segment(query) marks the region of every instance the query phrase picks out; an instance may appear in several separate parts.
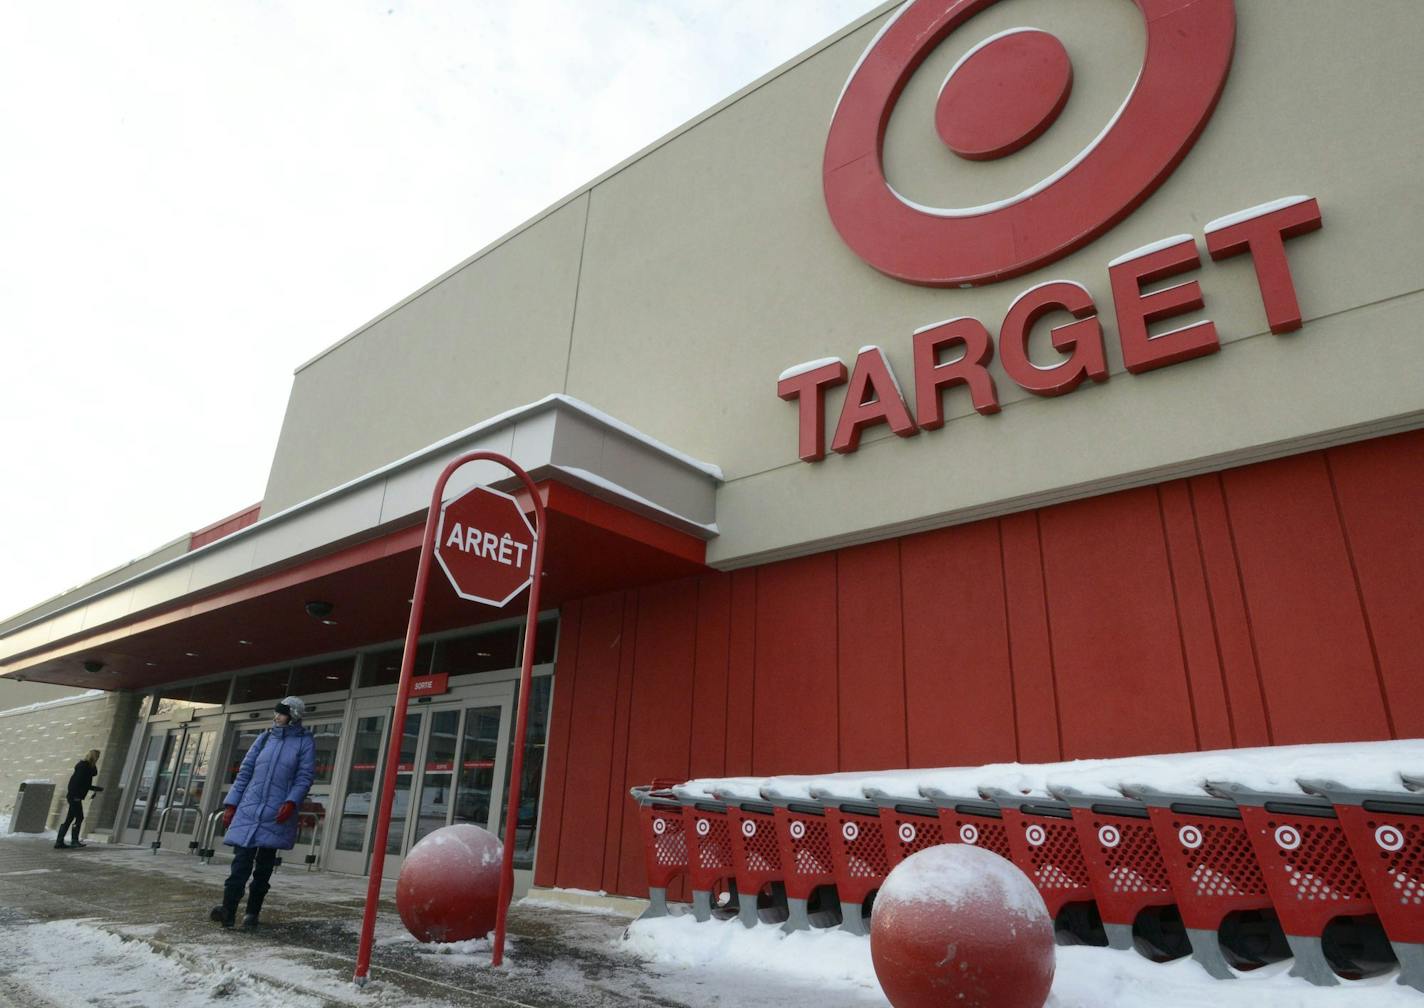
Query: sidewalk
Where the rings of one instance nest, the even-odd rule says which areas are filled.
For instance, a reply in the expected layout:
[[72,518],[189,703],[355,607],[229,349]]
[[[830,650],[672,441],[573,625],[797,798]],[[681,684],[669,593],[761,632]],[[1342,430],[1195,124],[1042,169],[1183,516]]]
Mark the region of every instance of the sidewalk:
[[511,908],[505,968],[492,971],[486,942],[439,947],[419,945],[404,930],[394,907],[394,879],[383,886],[370,984],[360,991],[351,983],[366,888],[365,879],[307,870],[295,856],[276,872],[258,932],[225,931],[207,919],[228,870],[223,860],[204,867],[190,854],[92,842],[80,850],[54,850],[53,835],[0,837],[0,977],[0,1006],[29,1008],[102,1003],[107,1006],[203,1005],[218,1000],[234,1008],[274,1005],[324,1006],[408,1004],[593,1008],[639,1004],[674,1006],[695,1004],[654,986],[666,986],[617,946],[629,918],[525,901]]

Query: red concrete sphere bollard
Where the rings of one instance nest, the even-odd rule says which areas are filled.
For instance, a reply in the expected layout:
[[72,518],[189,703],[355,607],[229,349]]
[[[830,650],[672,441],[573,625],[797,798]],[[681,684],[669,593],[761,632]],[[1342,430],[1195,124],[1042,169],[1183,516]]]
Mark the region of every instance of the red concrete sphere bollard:
[[484,937],[495,929],[502,862],[502,844],[496,836],[472,824],[458,824],[437,829],[419,841],[403,861],[396,889],[396,905],[404,926],[421,942],[452,942]]
[[875,899],[871,925],[871,956],[883,992],[894,1008],[942,1008],[950,1005],[968,1008],[1042,1008],[1049,994],[1055,969],[1054,927],[1040,893],[1017,867],[992,852],[970,845],[946,844],[920,850],[892,870]]

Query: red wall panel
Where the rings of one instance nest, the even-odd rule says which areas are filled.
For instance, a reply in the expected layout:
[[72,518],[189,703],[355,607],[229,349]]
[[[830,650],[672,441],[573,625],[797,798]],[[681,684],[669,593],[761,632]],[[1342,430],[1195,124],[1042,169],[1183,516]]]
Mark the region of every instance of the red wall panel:
[[581,606],[577,651],[578,668],[573,685],[574,712],[568,730],[569,754],[565,778],[557,885],[596,890],[604,886],[605,839],[609,834],[609,793],[613,764],[616,698],[623,616],[623,595],[618,593],[585,600]]
[[1014,760],[1018,752],[998,522],[988,521],[916,535],[902,541],[905,658],[908,723],[908,766],[950,766]]
[[692,686],[693,706],[690,745],[690,775],[694,777],[720,776],[726,773],[728,676],[731,624],[731,575],[712,572],[698,581],[696,621],[696,646]]
[[848,770],[898,768],[906,766],[906,717],[900,581],[900,543],[892,540],[843,550],[837,554],[837,601],[839,741],[839,768]]
[[[1389,737],[1383,698],[1323,454],[1314,453],[1223,473],[1223,479],[1267,706],[1276,745]],[[1350,715],[1343,717],[1337,697],[1350,697]]]
[[826,772],[839,766],[838,750],[836,554],[827,553],[768,565],[757,571],[755,686],[752,773],[762,775]]
[[[634,652],[626,766],[620,803],[625,819],[624,830],[637,841],[639,824],[627,789],[658,777],[688,777],[690,758],[690,730],[693,712],[691,673],[694,663],[697,616],[697,582],[693,578],[638,591],[637,637]],[[640,843],[623,844],[619,888],[646,883]]]
[[1202,749],[1230,748],[1237,745],[1225,683],[1190,491],[1184,480],[1158,486],[1159,502],[1167,544],[1183,655],[1187,665],[1198,743]]
[[1027,762],[1048,762],[1062,758],[1052,643],[1050,637],[1037,512],[1009,516],[999,521],[1002,539],[1003,564],[1010,647],[1010,666],[1014,687],[1014,704],[1017,728],[1018,759]]
[[753,735],[755,711],[756,633],[757,623],[757,570],[749,569],[734,572],[731,576],[731,624],[729,636],[729,654],[726,733],[726,774],[733,776],[752,774]]
[[1202,561],[1206,575],[1214,629],[1233,720],[1236,746],[1261,746],[1272,744],[1272,734],[1241,582],[1241,575],[1219,475],[1209,475],[1190,480],[1189,485],[1194,506]]
[[1091,758],[1195,749],[1196,740],[1165,542],[1156,491],[1148,487],[1043,510],[1040,520],[1049,616],[1064,758]]
[[541,884],[645,893],[641,838],[627,787],[661,776],[797,773],[1107,755],[1424,734],[1424,431],[794,560],[570,603],[564,610],[537,877]]
[[563,815],[566,806],[564,801],[569,753],[569,736],[574,718],[574,695],[577,683],[581,603],[576,601],[563,606],[560,615],[559,643],[555,671],[553,701],[548,728],[540,816],[538,826],[539,842],[535,865],[535,884],[541,886],[552,886],[556,884]]
[[1395,737],[1424,737],[1424,595],[1424,430],[1332,449],[1327,456],[1345,526],[1355,572],[1375,648],[1376,657]]

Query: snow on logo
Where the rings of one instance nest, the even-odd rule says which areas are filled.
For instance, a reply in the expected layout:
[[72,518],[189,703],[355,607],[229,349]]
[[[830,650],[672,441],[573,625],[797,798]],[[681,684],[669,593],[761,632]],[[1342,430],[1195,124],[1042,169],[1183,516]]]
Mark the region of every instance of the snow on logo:
[[1178,834],[1179,841],[1183,847],[1193,850],[1200,848],[1205,840],[1199,827],[1192,825],[1187,825],[1180,828]]
[[1390,825],[1381,825],[1375,832],[1375,841],[1381,849],[1390,852],[1398,852],[1405,846],[1405,838],[1403,834],[1397,827]]
[[743,835],[748,838],[753,837],[757,831],[757,827],[755,822],[751,820],[744,820],[741,827]]
[[667,825],[664,819],[660,818],[656,818],[653,823],[653,830],[655,835],[662,836],[666,831]]
[[917,834],[915,826],[910,823],[902,823],[898,828],[898,835],[900,840],[904,843],[909,844],[915,841]]
[[857,824],[853,822],[845,822],[842,827],[842,832],[844,839],[848,842],[853,842],[859,837],[859,828]]
[[973,824],[962,824],[959,829],[959,835],[962,842],[969,845],[976,845],[979,839],[979,831]]
[[1300,847],[1302,840],[1300,832],[1294,827],[1286,825],[1276,828],[1274,836],[1275,841],[1282,850],[1293,851]]
[[1046,841],[1046,831],[1041,825],[1034,824],[1027,827],[1025,833],[1025,837],[1028,843],[1033,846],[1042,846]]
[[790,836],[795,840],[799,840],[803,839],[806,833],[806,827],[805,823],[799,820],[790,822],[789,829]]
[[696,831],[698,836],[705,837],[709,835],[710,831],[710,822],[706,819],[698,819],[696,823]]
[[1121,835],[1119,831],[1116,827],[1109,825],[1103,825],[1098,832],[1098,838],[1102,846],[1109,849],[1117,847],[1121,841]]

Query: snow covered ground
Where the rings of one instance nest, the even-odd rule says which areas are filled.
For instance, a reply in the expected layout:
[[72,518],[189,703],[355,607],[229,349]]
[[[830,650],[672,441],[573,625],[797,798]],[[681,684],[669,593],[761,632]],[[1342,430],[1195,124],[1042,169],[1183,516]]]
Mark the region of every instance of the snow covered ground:
[[[1257,970],[1234,981],[1214,981],[1191,959],[1156,965],[1133,953],[1096,948],[1057,948],[1057,968],[1048,1008],[1358,1008],[1422,1008],[1424,995],[1394,983],[1393,976],[1348,983],[1336,988],[1316,988],[1287,974],[1289,962]],[[647,959],[650,969],[666,975],[695,970],[710,989],[721,985],[725,977],[744,990],[748,976],[775,976],[821,992],[823,1005],[885,1005],[871,962],[869,941],[837,931],[784,934],[774,927],[743,928],[737,921],[696,923],[688,916],[634,922],[624,944],[629,952]]]
[[322,999],[260,981],[247,972],[213,959],[206,966],[162,954],[145,943],[126,939],[82,921],[65,920],[8,929],[7,942],[0,949],[0,974],[11,974],[11,983],[58,1005],[103,1005],[107,1008],[200,1008],[218,1002],[230,1008],[322,1008]]

